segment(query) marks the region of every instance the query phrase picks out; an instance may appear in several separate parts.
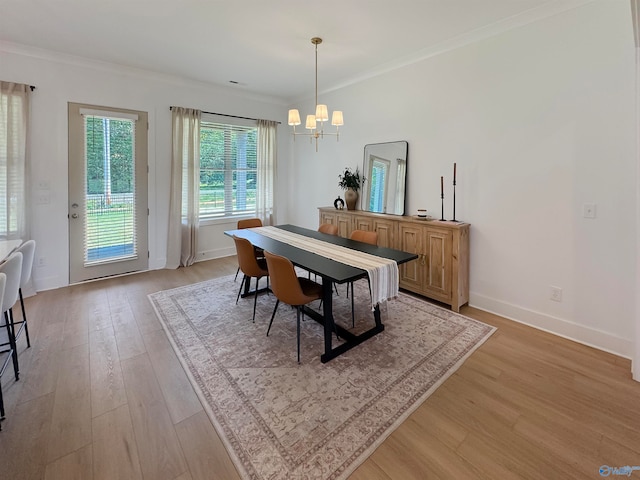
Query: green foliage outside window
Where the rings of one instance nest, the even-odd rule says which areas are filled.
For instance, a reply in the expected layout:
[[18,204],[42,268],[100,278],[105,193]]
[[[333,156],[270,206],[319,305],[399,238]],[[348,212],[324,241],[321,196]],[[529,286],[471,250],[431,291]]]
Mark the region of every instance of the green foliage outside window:
[[207,123],[203,123],[200,133],[200,212],[202,217],[211,216],[230,215],[255,211],[256,205],[257,145],[257,131],[255,127],[242,127],[234,125]]
[[86,121],[87,175],[87,194],[106,194],[105,178],[106,174],[105,157],[105,129],[109,132],[109,141],[108,148],[110,165],[111,181],[110,193],[132,193],[134,189],[134,147],[133,143],[134,133],[134,127],[133,122],[125,120],[109,120],[98,117],[87,117]]

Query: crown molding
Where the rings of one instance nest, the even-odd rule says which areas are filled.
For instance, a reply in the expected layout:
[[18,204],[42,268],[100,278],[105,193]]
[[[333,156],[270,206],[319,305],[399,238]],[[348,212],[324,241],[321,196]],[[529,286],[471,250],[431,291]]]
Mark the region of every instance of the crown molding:
[[[382,65],[363,74],[332,85],[319,93],[328,93],[398,69],[480,41],[536,22],[583,6],[597,0],[565,0],[563,1],[550,1],[542,5],[466,33],[457,36]],[[636,4],[640,4],[640,0],[630,0]]]
[[[596,1],[596,0],[551,0],[542,5],[466,33],[462,34],[440,43],[386,63],[360,74],[325,87],[319,94],[329,93],[422,61],[538,21],[551,17]],[[0,45],[0,50],[30,57],[105,71],[122,73],[144,79],[159,81],[191,87],[218,90],[226,94],[231,94],[258,101],[281,105],[290,105],[311,97],[307,94],[291,97],[279,97],[255,93],[242,90],[242,86],[232,87],[149,70],[86,58],[3,41]],[[640,47],[640,0],[630,0],[632,12],[636,45]]]
[[234,87],[201,81],[185,77],[152,71],[140,68],[122,65],[48,50],[10,42],[1,42],[0,47],[0,52],[4,52],[67,65],[74,66],[112,73],[123,74],[145,80],[159,81],[191,88],[199,88],[211,91],[212,89],[226,95],[235,95],[247,99],[283,106],[287,105],[286,99],[279,97],[259,94],[242,90],[242,86]]

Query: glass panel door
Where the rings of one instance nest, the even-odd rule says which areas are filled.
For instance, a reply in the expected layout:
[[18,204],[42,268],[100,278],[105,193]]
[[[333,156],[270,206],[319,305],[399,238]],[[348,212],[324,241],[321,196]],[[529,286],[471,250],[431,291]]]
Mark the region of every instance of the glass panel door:
[[70,283],[140,270],[148,269],[147,237],[147,116],[145,112],[136,112],[75,104],[69,104],[69,179]]

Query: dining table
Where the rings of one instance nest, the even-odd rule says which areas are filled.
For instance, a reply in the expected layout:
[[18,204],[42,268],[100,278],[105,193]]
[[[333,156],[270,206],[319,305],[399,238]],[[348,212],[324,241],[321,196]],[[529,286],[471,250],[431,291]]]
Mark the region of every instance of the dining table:
[[[228,236],[235,236],[246,239],[255,247],[288,258],[292,264],[320,277],[322,282],[322,314],[305,305],[304,313],[324,326],[324,352],[320,358],[322,363],[326,363],[385,330],[381,318],[379,304],[374,305],[372,311],[372,327],[356,334],[336,323],[333,314],[333,294],[334,284],[344,284],[368,277],[367,270],[334,260],[316,252],[295,246],[262,233],[260,227],[254,228],[229,230],[224,232]],[[326,234],[310,229],[290,224],[276,225],[277,229],[324,242],[336,248],[343,247],[394,261],[399,265],[417,259],[416,254],[356,241],[334,235]],[[336,333],[341,342],[333,346],[333,334]]]

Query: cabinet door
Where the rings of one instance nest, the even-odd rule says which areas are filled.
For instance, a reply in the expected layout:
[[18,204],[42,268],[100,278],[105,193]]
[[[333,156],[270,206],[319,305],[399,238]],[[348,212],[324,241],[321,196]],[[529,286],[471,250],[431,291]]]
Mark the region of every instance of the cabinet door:
[[424,289],[430,295],[437,299],[449,303],[451,299],[452,243],[452,234],[450,231],[425,228],[426,254],[426,264]]
[[374,230],[378,233],[378,246],[389,248],[397,248],[395,242],[397,227],[397,222],[388,220],[376,219],[373,223]]
[[353,221],[353,229],[355,230],[374,231],[374,223],[372,217],[362,216],[354,216]]
[[337,214],[333,212],[321,211],[320,212],[319,224],[337,224]]
[[352,229],[352,217],[347,214],[337,214],[336,220],[338,227],[338,233],[340,237],[348,238],[351,233]]
[[401,250],[419,255],[419,258],[400,265],[399,269],[400,279],[400,286],[409,290],[419,293],[424,291],[423,279],[425,268],[424,243],[424,231],[423,227],[410,224],[402,224],[399,226],[400,246]]

